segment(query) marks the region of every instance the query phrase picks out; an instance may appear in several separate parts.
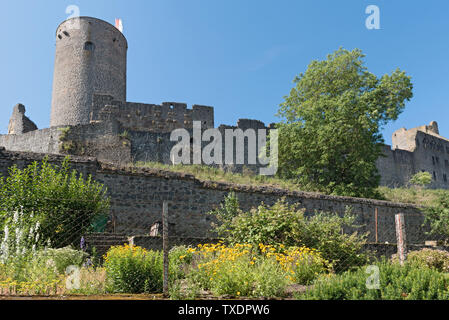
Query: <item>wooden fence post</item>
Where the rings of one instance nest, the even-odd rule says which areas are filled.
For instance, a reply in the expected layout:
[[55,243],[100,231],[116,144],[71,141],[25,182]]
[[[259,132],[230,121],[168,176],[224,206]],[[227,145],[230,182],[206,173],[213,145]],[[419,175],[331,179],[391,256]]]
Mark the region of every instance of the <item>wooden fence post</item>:
[[406,241],[405,223],[404,218],[404,214],[400,213],[395,215],[396,236],[397,240],[397,251],[399,260],[401,265],[403,265],[406,259],[407,254]]
[[163,240],[163,294],[168,297],[168,288],[169,268],[169,259],[168,254],[169,250],[168,233],[169,235],[168,228],[168,202],[164,200],[163,205],[162,219],[163,229]]
[[378,209],[376,206],[375,211],[375,242],[378,243]]

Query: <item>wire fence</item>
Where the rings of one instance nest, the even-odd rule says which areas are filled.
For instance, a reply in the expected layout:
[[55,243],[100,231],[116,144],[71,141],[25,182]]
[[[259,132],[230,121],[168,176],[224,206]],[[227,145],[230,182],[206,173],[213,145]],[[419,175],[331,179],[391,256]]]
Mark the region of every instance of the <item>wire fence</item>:
[[[176,249],[180,246],[188,248],[190,253],[208,248],[217,247],[220,240],[215,234],[201,227],[212,223],[214,219],[203,212],[194,217],[188,216],[182,217],[183,201],[170,201],[153,200],[138,202],[111,202],[111,210],[106,214],[97,212],[94,206],[86,206],[86,200],[70,203],[65,199],[60,199],[57,205],[41,207],[30,205],[13,210],[2,208],[0,239],[0,295],[58,295],[76,292],[85,294],[100,293],[163,293],[167,295],[178,286],[182,286],[182,276],[188,268],[198,268],[200,258],[187,260],[184,254],[177,254]],[[333,264],[333,272],[340,272],[369,262],[360,259],[362,253],[368,255],[368,259],[389,258],[396,253],[401,261],[405,259],[408,251],[421,249],[425,246],[435,246],[440,238],[429,234],[424,226],[424,216],[416,213],[405,213],[400,216],[386,212],[379,208],[374,208],[371,213],[355,214],[358,227],[340,231],[349,235],[355,231],[359,234],[366,234],[366,243],[352,247],[334,243],[327,247],[315,245]],[[260,253],[265,248],[256,243],[253,249]],[[326,241],[326,234],[315,235],[321,241]],[[218,250],[209,257],[220,258]],[[29,256],[42,258],[36,260],[25,258]],[[124,217],[134,217],[128,221]]]

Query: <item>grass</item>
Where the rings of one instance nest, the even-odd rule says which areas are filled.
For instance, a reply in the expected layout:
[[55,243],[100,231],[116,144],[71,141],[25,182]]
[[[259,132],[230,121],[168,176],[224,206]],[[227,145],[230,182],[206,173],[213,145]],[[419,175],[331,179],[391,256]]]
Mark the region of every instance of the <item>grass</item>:
[[[134,165],[138,167],[160,169],[175,172],[191,174],[201,180],[206,180],[239,184],[259,186],[267,186],[295,191],[303,191],[321,193],[298,184],[291,180],[282,179],[275,177],[256,175],[248,170],[243,173],[239,173],[225,172],[224,169],[201,165],[168,165],[155,162],[139,162]],[[449,191],[441,189],[428,189],[416,187],[400,188],[378,187],[378,191],[381,196],[378,200],[382,200],[426,206],[434,204],[440,195],[447,194],[449,197]]]
[[436,202],[441,195],[449,196],[449,190],[439,189],[429,189],[412,187],[408,188],[398,188],[378,187],[378,191],[383,197],[386,200],[394,202],[406,203],[424,206],[430,206],[436,204]]
[[249,170],[244,170],[244,173],[237,173],[227,172],[222,169],[203,165],[170,165],[153,162],[137,162],[134,166],[142,168],[151,168],[165,170],[175,172],[190,174],[194,175],[197,179],[238,184],[261,186],[268,186],[296,191],[306,191],[317,192],[313,190],[305,190],[304,186],[301,186],[293,181],[273,177],[258,175],[255,174]]

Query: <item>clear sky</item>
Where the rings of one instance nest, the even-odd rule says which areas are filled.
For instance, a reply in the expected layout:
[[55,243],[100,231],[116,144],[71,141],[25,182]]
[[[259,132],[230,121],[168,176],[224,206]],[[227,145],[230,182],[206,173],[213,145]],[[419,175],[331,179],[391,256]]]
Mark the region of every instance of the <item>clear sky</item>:
[[[289,93],[295,76],[306,69],[311,60],[322,59],[341,46],[347,49],[360,48],[366,55],[366,64],[370,71],[380,76],[399,67],[410,75],[414,84],[414,97],[396,122],[389,124],[383,131],[386,142],[391,143],[391,132],[401,127],[412,128],[437,119],[442,136],[449,137],[449,0],[410,1],[402,0],[269,0],[83,0],[1,0],[0,17],[1,60],[0,95],[0,133],[6,133],[13,105],[20,102],[26,106],[28,116],[41,128],[49,127],[56,27],[70,15],[65,12],[68,5],[78,5],[81,16],[92,16],[113,23],[115,18],[122,18],[129,45],[128,56],[128,102],[158,103],[172,101],[215,106],[215,124],[235,124],[239,118],[259,119],[267,123],[279,121],[275,115],[284,96]],[[380,30],[368,30],[365,26],[366,15],[365,10],[368,5],[377,5],[380,10]]]

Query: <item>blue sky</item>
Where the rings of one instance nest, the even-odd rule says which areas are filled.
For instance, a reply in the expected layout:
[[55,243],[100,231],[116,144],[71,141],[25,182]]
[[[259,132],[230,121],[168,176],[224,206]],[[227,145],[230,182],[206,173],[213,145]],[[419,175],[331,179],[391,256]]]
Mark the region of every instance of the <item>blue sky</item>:
[[[18,101],[26,105],[28,116],[41,128],[49,127],[56,27],[70,15],[65,12],[68,5],[78,5],[81,16],[92,16],[114,23],[115,18],[122,18],[129,45],[128,56],[128,101],[160,104],[163,100],[215,106],[215,124],[235,124],[238,118],[258,119],[268,123],[278,121],[275,115],[284,96],[289,93],[295,76],[306,69],[311,60],[322,59],[341,46],[347,49],[360,48],[367,55],[366,64],[370,71],[380,76],[398,67],[411,75],[414,86],[414,97],[396,122],[389,124],[383,131],[386,142],[390,143],[392,132],[401,127],[411,128],[438,120],[442,136],[449,137],[449,101],[449,0],[414,1],[396,0],[383,1],[379,0],[287,0],[129,0],[125,1],[109,0],[66,1],[62,0],[1,0],[0,20],[1,60],[0,95],[0,133],[6,133],[12,108]],[[377,5],[380,9],[380,30],[368,30],[365,26],[367,5]]]

